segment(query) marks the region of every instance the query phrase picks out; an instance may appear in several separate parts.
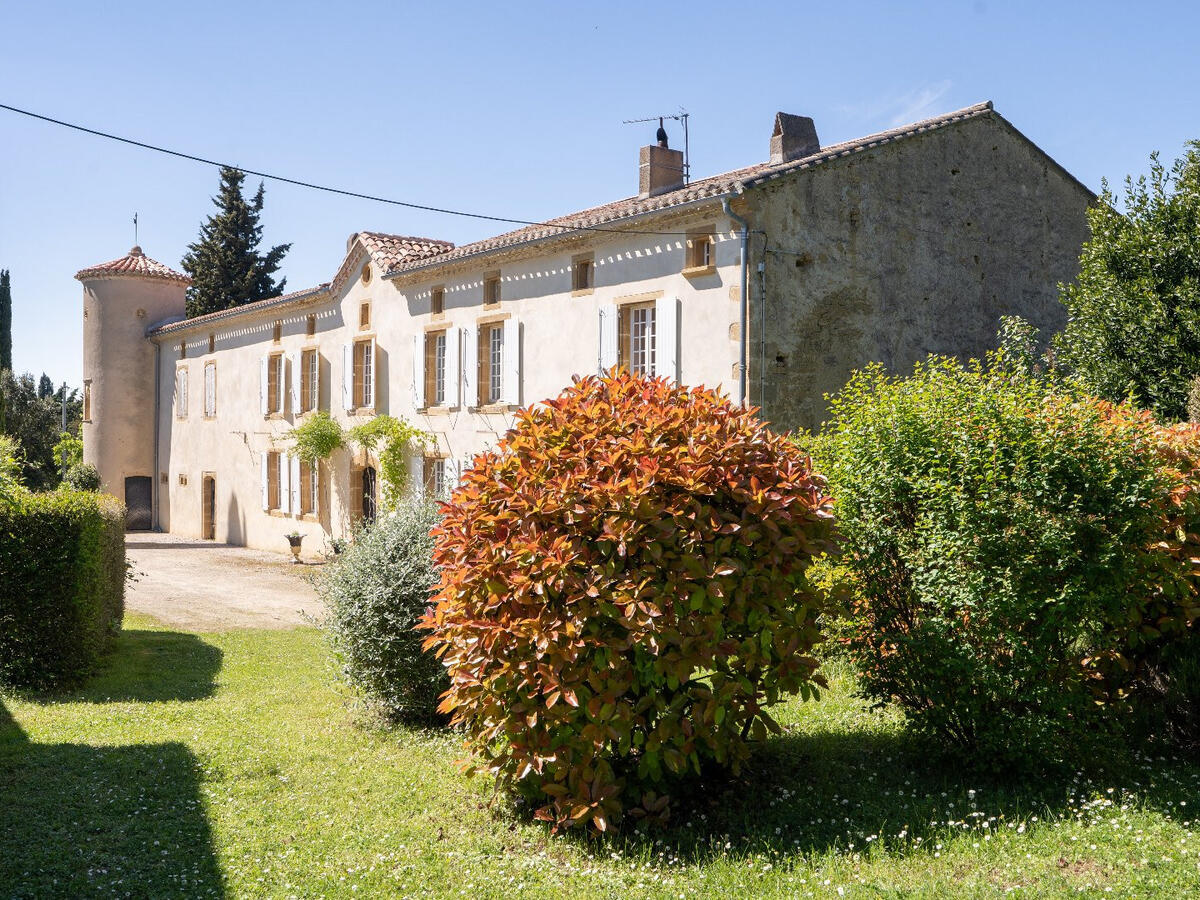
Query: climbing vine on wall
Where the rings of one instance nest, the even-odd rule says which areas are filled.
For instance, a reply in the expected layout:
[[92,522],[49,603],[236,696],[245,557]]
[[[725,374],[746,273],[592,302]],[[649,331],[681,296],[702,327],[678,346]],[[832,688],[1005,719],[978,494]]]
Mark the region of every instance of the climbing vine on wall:
[[401,496],[408,481],[407,455],[412,449],[427,446],[431,436],[402,418],[380,415],[350,429],[347,433],[347,439],[369,452],[376,451],[380,464],[380,477],[385,505],[392,505]]

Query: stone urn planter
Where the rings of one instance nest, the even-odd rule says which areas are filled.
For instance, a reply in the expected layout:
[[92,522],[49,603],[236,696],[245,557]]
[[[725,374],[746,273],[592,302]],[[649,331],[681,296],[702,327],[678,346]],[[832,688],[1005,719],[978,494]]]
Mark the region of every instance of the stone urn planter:
[[300,554],[303,537],[299,532],[294,532],[286,535],[293,557],[293,564],[301,564]]

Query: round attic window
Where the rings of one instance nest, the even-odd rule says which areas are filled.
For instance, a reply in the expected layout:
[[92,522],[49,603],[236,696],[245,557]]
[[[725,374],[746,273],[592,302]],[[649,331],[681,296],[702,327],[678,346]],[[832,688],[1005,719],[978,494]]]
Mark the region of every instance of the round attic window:
[[365,264],[361,271],[361,281],[365,284],[371,280],[371,270],[369,264]]

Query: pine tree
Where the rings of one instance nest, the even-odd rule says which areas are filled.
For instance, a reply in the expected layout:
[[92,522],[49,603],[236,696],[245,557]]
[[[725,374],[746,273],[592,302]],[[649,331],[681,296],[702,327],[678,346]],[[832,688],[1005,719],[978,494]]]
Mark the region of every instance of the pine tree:
[[0,371],[12,370],[12,312],[10,274],[8,270],[0,270]]
[[52,397],[55,393],[55,389],[52,381],[47,374],[43,372],[39,380],[37,394],[39,399],[44,399]]
[[201,226],[200,239],[189,245],[189,251],[182,261],[182,268],[194,280],[187,292],[186,311],[189,318],[281,295],[286,283],[286,277],[275,282],[273,278],[291,244],[279,245],[262,254],[257,251],[263,235],[259,219],[263,206],[264,189],[261,182],[252,200],[248,203],[241,192],[245,174],[235,168],[221,167],[219,194],[212,199],[218,211]]

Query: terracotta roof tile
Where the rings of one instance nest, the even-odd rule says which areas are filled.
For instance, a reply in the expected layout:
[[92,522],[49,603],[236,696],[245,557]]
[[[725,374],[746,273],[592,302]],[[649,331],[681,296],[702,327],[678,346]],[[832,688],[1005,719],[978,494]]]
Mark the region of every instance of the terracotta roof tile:
[[157,279],[191,284],[190,277],[146,256],[139,246],[134,246],[127,255],[119,259],[82,269],[74,277],[80,281],[112,277],[131,277]]
[[435,257],[406,259],[387,272],[385,277],[391,277],[461,259],[572,233],[579,230],[596,229],[611,225],[617,228],[622,220],[710,198],[723,197],[783,175],[897,140],[991,112],[993,104],[987,101],[960,110],[854,140],[829,146],[810,156],[784,163],[761,163],[691,182],[683,188],[648,198],[631,197],[521,228],[493,237],[459,246]]
[[241,305],[199,316],[174,322],[152,329],[147,333],[157,335],[182,330],[193,326],[206,324],[241,315],[307,300],[324,295],[330,287],[329,282],[320,285],[284,294],[276,297]]

